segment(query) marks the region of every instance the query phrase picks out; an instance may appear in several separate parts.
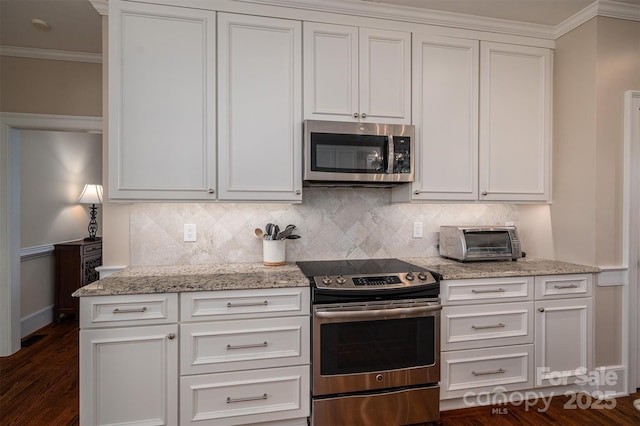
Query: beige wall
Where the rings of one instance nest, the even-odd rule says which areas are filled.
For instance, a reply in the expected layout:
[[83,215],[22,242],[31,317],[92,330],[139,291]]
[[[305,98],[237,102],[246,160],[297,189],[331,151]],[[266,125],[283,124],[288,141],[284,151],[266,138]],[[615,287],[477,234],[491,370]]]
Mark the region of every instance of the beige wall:
[[[640,22],[597,17],[556,40],[554,86],[554,155],[553,182],[554,202],[551,208],[551,218],[554,246],[557,259],[601,266],[619,265],[623,262],[621,249],[622,233],[622,202],[623,94],[625,90],[640,89]],[[595,287],[595,365],[611,365],[621,363],[621,332],[622,292],[620,287]]]
[[[20,262],[20,316],[23,319],[48,307],[54,304],[55,272],[55,257],[51,254],[45,256],[24,260]],[[22,334],[24,337],[24,330]]]
[[85,116],[102,116],[101,98],[102,76],[101,64],[37,59],[2,56],[0,60],[0,86],[2,90],[0,96],[0,112],[11,112]]

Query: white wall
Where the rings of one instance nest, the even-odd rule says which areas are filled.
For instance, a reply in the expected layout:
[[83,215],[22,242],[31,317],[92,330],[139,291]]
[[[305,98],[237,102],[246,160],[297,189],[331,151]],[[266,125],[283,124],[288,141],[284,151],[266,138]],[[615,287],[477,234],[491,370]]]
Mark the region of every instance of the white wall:
[[[101,135],[55,131],[21,130],[19,148],[20,154],[20,237],[22,249],[50,245],[61,242],[81,239],[88,236],[89,208],[76,203],[85,183],[101,183],[102,175],[102,146]],[[23,319],[54,305],[54,270],[53,254],[44,257],[28,258],[21,262],[21,300],[20,315]],[[100,226],[101,209],[98,208],[98,222]]]

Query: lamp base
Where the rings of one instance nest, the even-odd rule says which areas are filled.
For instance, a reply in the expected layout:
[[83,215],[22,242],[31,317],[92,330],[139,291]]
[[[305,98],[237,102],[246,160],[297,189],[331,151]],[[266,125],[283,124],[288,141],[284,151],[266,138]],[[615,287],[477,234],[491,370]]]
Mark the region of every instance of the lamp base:
[[88,237],[84,238],[84,241],[98,241],[102,240],[102,237]]

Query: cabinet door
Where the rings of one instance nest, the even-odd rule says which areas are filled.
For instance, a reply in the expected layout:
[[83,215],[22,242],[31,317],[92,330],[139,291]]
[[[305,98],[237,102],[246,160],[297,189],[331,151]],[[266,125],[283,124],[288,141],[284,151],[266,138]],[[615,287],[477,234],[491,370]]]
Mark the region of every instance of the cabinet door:
[[219,200],[268,200],[301,201],[302,179],[301,63],[301,23],[297,21],[232,14],[219,14],[218,50],[219,120],[218,146],[219,154]]
[[359,116],[358,103],[358,29],[354,27],[318,23],[304,22],[304,119],[344,121],[357,121]]
[[552,79],[552,58],[550,49],[485,42],[481,43],[480,126],[480,200],[548,201],[550,196]]
[[412,186],[414,200],[478,200],[478,101],[479,41],[431,36],[414,36],[413,45],[413,122],[416,126],[418,141],[417,179]]
[[583,375],[593,367],[592,346],[593,346],[592,303],[592,298],[582,298],[578,299],[566,299],[542,301],[535,302],[535,345],[536,387],[573,383],[579,375]]
[[80,424],[87,425],[137,424],[176,425],[178,418],[178,350],[177,325],[85,330],[80,331],[80,394],[82,395],[80,407]]
[[400,124],[411,124],[411,37],[410,33],[365,28],[359,28],[359,109],[361,121]]
[[109,1],[109,196],[113,199],[212,199],[215,181],[215,13],[202,10],[189,9],[115,1]]

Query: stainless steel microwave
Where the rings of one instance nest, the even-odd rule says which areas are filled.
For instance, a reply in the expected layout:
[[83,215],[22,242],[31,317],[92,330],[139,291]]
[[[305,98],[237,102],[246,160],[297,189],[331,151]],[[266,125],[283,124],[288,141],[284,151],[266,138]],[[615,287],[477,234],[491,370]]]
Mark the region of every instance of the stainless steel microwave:
[[415,129],[413,125],[401,125],[374,123],[359,123],[304,120],[304,170],[303,179],[307,185],[319,184],[376,185],[385,186],[414,181],[415,148]]
[[440,226],[439,252],[441,256],[461,261],[516,260],[523,256],[519,237],[515,226],[486,226],[476,227],[454,226]]

